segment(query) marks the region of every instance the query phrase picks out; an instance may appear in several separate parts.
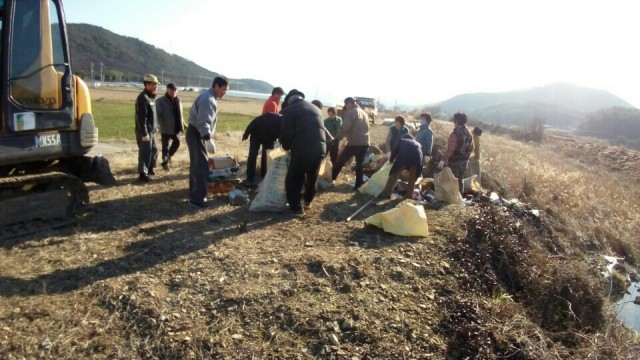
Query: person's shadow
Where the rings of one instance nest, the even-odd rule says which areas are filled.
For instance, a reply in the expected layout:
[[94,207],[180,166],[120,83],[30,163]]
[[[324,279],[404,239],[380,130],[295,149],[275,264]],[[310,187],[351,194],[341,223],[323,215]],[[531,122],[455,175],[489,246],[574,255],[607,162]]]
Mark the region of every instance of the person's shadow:
[[[138,226],[138,234],[150,238],[130,243],[126,248],[126,254],[121,257],[105,260],[95,264],[60,270],[27,279],[8,276],[0,276],[0,295],[5,297],[65,293],[90,285],[98,281],[143,271],[160,264],[166,263],[185,255],[204,249],[221,240],[245,232],[255,230],[286,219],[272,214],[248,213],[247,206],[238,207],[229,212],[214,215],[200,220],[166,222],[171,219],[183,218],[196,212],[184,203],[177,207],[171,203],[157,209],[148,209],[144,218],[146,222],[156,222],[160,220],[166,220],[164,224],[144,227],[145,223],[140,221],[139,208],[126,206],[125,200],[117,200],[96,205],[96,212],[103,213],[107,210],[119,211],[123,221],[109,227],[115,230]],[[157,196],[165,198],[178,195],[170,193],[157,193],[141,196],[137,199],[148,204]],[[101,227],[95,218],[81,230],[88,232],[100,232]],[[225,199],[212,200],[213,206],[224,206]],[[64,236],[67,232],[70,236],[75,231],[62,229],[59,234]]]

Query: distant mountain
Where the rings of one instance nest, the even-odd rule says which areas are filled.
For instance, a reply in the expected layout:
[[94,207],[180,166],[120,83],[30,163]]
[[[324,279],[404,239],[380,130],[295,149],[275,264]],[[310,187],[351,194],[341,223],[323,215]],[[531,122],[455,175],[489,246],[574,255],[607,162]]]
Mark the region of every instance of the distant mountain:
[[[206,69],[189,60],[150,45],[138,39],[119,35],[100,27],[87,24],[67,24],[72,65],[76,74],[86,79],[91,79],[91,62],[94,66],[94,80],[100,81],[101,66],[105,81],[141,82],[145,73],[155,73],[164,83],[175,82],[180,86],[191,87],[210,87],[213,78],[219,74]],[[260,80],[248,79],[231,79],[233,90],[270,93],[273,88],[271,84]]]
[[590,114],[576,127],[579,134],[599,137],[607,139],[619,144],[628,145],[640,148],[640,109],[632,108],[615,107],[604,109]]
[[475,93],[459,95],[437,104],[441,112],[451,114],[460,111],[465,111],[471,116],[487,122],[493,122],[511,125],[517,125],[538,118],[551,125],[564,128],[570,128],[583,118],[588,113],[611,107],[633,107],[632,105],[620,98],[606,91],[588,88],[571,84],[559,83],[524,90],[496,93]]
[[588,113],[602,109],[616,106],[623,107],[633,107],[632,105],[620,98],[606,91],[602,90],[592,89],[575,85],[563,83],[558,83],[530,89],[497,93],[476,93],[459,95],[438,104],[442,110],[448,112],[465,111],[469,112],[482,108],[490,106],[508,103],[517,103],[521,104],[530,103],[541,103],[556,104],[581,112]]

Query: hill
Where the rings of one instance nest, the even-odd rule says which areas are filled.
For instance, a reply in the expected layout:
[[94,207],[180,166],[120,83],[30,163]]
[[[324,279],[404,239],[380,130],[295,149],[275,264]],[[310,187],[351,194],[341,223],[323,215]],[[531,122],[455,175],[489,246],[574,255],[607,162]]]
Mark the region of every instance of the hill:
[[536,118],[542,119],[545,123],[564,128],[570,128],[584,117],[588,113],[611,107],[633,107],[628,102],[606,91],[569,84],[558,83],[524,90],[494,93],[477,93],[461,94],[437,104],[441,112],[449,114],[459,111],[464,111],[475,117],[484,121],[512,125],[518,125]]
[[611,107],[613,108],[604,109],[590,114],[578,125],[577,132],[583,135],[594,136],[610,140],[617,144],[633,146],[640,149],[640,109],[633,108]]
[[[104,81],[141,82],[144,74],[150,72],[158,75],[164,83],[175,82],[182,86],[191,86],[208,87],[213,79],[218,73],[208,70],[189,60],[155,47],[136,38],[119,35],[100,27],[87,24],[68,24],[69,43],[71,58],[75,73],[86,79],[91,79],[91,64],[93,63],[95,80],[100,82],[100,69],[102,65]],[[270,93],[273,86],[267,82],[251,79],[231,79],[234,90],[264,93]]]

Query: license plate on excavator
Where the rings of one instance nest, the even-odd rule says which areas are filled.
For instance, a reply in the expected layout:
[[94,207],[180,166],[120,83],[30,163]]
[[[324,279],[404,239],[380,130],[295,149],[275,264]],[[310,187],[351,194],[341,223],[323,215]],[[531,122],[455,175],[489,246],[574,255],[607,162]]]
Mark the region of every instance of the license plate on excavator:
[[35,137],[35,147],[38,148],[57,146],[61,145],[61,137],[59,133],[58,134],[44,135],[39,135]]

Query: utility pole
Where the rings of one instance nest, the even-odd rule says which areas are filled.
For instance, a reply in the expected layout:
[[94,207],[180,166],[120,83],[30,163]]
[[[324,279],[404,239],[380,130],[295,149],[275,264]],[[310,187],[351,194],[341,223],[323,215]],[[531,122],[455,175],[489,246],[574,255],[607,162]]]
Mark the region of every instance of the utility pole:
[[104,81],[103,80],[103,68],[104,64],[102,63],[100,63],[100,78],[101,86]]
[[190,73],[188,76],[187,87],[190,87]]
[[201,82],[200,84],[201,77],[202,76],[198,75],[198,87],[200,90],[201,86]]
[[95,87],[95,83],[94,70],[94,64],[95,63],[91,62],[91,66],[90,70],[91,76],[91,86],[94,87]]
[[161,72],[161,83],[164,84],[164,69],[162,69]]

